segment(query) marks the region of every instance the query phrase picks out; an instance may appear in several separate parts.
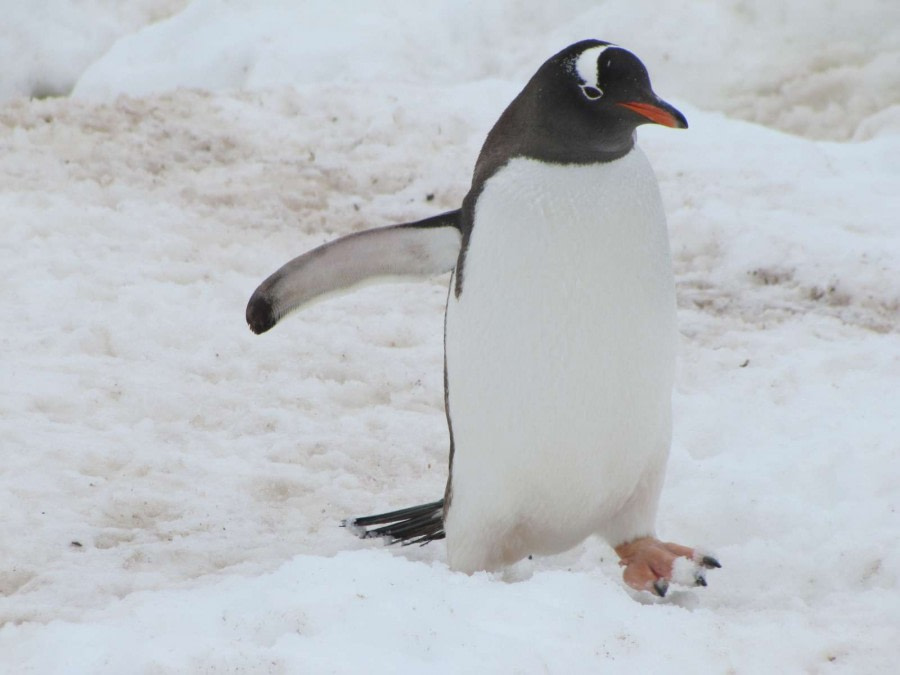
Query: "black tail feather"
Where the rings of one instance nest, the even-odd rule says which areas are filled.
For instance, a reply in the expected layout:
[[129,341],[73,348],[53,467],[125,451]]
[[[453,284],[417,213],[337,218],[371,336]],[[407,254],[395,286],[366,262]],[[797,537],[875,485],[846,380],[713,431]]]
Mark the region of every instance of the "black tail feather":
[[[443,499],[439,501],[382,514],[348,519],[342,521],[341,526],[348,528],[360,538],[370,538],[381,537],[387,539],[389,544],[400,543],[404,546],[414,544],[424,545],[434,540],[444,539],[445,535],[443,524]],[[372,529],[371,525],[383,525]]]

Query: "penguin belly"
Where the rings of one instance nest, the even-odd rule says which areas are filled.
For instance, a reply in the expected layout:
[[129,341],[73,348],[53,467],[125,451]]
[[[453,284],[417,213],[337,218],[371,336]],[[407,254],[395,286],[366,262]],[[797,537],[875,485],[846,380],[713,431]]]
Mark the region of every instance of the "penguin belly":
[[622,540],[652,534],[671,434],[671,393],[674,373],[675,323],[674,286],[665,217],[655,176],[643,153],[636,147],[623,158],[605,164],[555,165],[516,157],[487,181],[474,207],[474,223],[461,270],[462,286],[458,297],[451,288],[446,317],[447,400],[454,445],[445,521],[450,566],[466,572],[502,567],[533,553],[552,554],[572,547],[591,534]]

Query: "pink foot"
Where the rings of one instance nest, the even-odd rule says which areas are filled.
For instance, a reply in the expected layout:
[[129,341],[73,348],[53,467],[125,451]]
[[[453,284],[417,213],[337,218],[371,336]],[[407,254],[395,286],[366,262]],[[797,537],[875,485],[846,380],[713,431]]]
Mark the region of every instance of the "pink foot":
[[[699,553],[693,549],[672,543],[663,542],[647,536],[619,545],[614,549],[620,558],[620,566],[624,566],[623,577],[628,585],[637,590],[652,592],[660,596],[665,596],[670,582],[677,573],[674,582],[697,586],[706,586],[704,570],[722,567],[714,557]],[[683,563],[678,561],[683,558]]]

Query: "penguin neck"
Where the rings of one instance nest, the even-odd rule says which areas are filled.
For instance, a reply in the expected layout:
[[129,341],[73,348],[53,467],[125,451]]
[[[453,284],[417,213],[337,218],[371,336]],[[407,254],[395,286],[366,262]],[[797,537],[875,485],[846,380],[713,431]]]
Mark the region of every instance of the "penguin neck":
[[545,100],[556,93],[540,89],[530,93],[527,88],[506,109],[487,137],[476,164],[473,179],[473,191],[479,193],[481,185],[512,158],[521,157],[554,164],[589,164],[610,162],[624,157],[635,147],[636,135],[634,126],[623,124],[621,120],[612,119],[607,122],[588,116],[554,114],[554,107]]
[[[636,135],[633,130],[623,134],[620,129],[598,129],[589,135],[585,134],[584,143],[561,146],[554,143],[536,144],[521,156],[555,164],[584,164],[607,163],[621,158],[628,154],[635,146]],[[559,134],[571,133],[573,131],[564,127],[559,130]],[[550,120],[551,126],[555,122]]]

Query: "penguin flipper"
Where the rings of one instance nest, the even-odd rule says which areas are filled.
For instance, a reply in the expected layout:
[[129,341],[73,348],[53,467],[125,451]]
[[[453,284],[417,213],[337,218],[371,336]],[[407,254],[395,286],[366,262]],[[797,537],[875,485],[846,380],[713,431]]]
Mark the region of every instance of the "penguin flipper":
[[259,334],[271,329],[285,315],[320,297],[349,289],[364,282],[380,278],[428,276],[452,271],[456,265],[461,245],[460,209],[419,221],[358,232],[322,245],[288,262],[265,280],[254,292],[247,305],[246,319],[252,331]]

